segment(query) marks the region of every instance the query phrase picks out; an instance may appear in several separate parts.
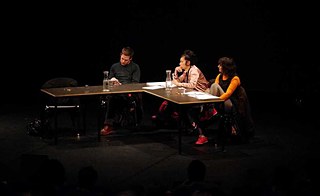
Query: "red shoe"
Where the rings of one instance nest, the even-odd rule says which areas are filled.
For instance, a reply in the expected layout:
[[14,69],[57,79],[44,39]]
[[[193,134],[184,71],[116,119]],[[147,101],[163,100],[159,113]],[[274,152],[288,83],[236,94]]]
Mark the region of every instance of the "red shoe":
[[204,116],[200,117],[200,121],[204,121],[209,120],[214,116],[216,116],[218,113],[216,109],[214,107],[213,110],[209,112],[210,111],[206,112],[205,112]]
[[110,134],[111,132],[112,134],[112,127],[109,125],[105,125],[103,129],[101,129],[100,134],[100,135],[105,136]]
[[213,107],[212,116],[214,116],[218,114],[218,113],[216,109],[214,108]]
[[198,139],[195,144],[198,145],[202,145],[208,142],[208,138],[204,136],[199,136]]
[[166,109],[168,105],[168,101],[163,101],[159,108],[159,112],[164,112]]

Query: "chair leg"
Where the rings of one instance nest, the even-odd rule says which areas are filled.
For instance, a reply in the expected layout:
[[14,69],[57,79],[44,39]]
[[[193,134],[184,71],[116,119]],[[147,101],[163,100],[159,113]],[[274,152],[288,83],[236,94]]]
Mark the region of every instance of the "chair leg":
[[47,138],[51,138],[54,134],[53,132],[54,126],[53,127],[55,115],[53,110],[48,108],[46,108],[42,111],[41,112],[40,116],[42,127],[42,133],[43,137]]
[[80,134],[78,133],[83,132],[83,129],[82,131],[80,127],[81,121],[81,109],[79,108],[77,108],[76,115],[76,120],[77,118],[76,123],[77,134]]

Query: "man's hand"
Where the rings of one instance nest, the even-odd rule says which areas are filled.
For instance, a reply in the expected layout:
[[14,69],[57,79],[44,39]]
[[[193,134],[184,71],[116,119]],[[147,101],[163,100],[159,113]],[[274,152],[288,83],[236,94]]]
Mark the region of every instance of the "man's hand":
[[119,80],[114,77],[109,80],[112,81],[114,85],[121,85],[123,84],[119,82]]

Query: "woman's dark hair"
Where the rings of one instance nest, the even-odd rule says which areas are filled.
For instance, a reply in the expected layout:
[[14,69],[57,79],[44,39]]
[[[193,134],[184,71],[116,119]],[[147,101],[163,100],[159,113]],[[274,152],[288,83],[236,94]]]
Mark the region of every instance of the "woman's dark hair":
[[182,55],[183,56],[186,58],[184,59],[190,61],[191,66],[192,65],[196,65],[197,64],[197,60],[198,60],[196,55],[193,51],[189,50],[185,50]]
[[218,61],[218,65],[222,66],[222,72],[230,77],[234,76],[235,74],[236,76],[236,65],[233,59],[234,58],[226,57],[221,57]]

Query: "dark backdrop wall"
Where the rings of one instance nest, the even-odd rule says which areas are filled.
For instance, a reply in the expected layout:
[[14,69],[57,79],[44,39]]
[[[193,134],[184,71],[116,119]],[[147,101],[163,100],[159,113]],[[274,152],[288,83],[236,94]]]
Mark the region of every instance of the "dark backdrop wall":
[[[208,79],[214,78],[217,73],[217,59],[222,56],[233,56],[238,64],[238,71],[248,90],[270,92],[310,92],[320,88],[319,82],[315,79],[319,73],[319,65],[316,59],[316,51],[310,48],[318,46],[317,17],[316,6],[306,1],[298,3],[286,2],[254,1],[219,1],[215,2],[186,0],[170,1],[141,1],[125,0],[118,2],[107,2],[103,4],[81,3],[68,4],[64,3],[58,4],[45,3],[39,4],[17,4],[5,6],[6,12],[4,27],[4,59],[2,63],[2,77],[1,81],[3,88],[2,99],[13,102],[20,100],[22,95],[28,101],[36,101],[40,93],[39,89],[46,80],[55,77],[73,77],[79,81],[80,85],[98,85],[102,84],[103,70],[109,69],[111,64],[119,60],[119,52],[123,46],[131,46],[135,51],[134,61],[141,66],[142,76],[142,82],[153,81],[160,81],[165,79],[165,69],[172,69],[179,64],[180,54],[186,49],[194,50],[199,58],[199,66],[205,73]],[[297,81],[311,79],[307,89]]]

